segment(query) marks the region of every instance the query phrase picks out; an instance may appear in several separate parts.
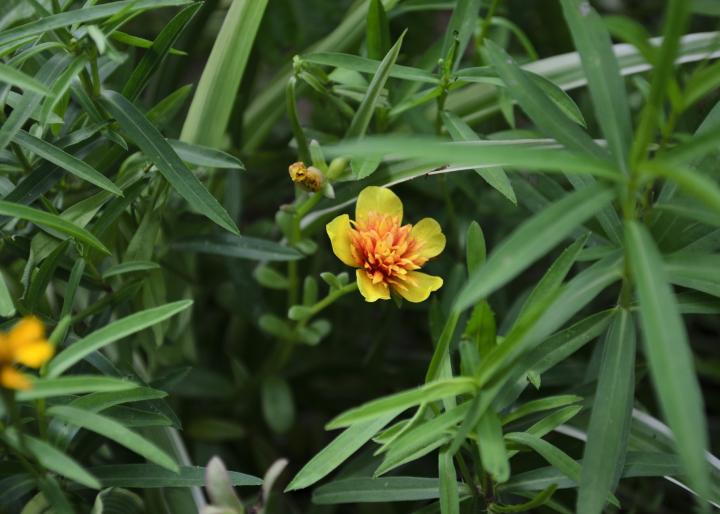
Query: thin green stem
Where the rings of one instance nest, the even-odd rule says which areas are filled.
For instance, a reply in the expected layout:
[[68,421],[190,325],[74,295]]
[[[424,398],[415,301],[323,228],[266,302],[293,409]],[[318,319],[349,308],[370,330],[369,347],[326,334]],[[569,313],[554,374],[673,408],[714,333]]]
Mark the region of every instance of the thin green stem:
[[357,290],[357,282],[352,282],[344,286],[329,293],[326,297],[319,301],[310,308],[310,315],[306,318],[297,323],[299,327],[305,326],[310,319],[333,303],[338,299],[346,294]]

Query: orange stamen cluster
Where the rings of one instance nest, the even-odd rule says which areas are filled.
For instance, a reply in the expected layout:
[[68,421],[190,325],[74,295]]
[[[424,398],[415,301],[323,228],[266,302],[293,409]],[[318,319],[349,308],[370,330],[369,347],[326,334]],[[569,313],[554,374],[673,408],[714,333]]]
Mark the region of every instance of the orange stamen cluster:
[[408,224],[401,226],[399,217],[374,212],[370,212],[363,220],[351,222],[354,227],[350,232],[351,244],[351,252],[359,267],[363,269],[374,284],[382,282],[403,289],[407,288],[406,282],[412,282],[407,275],[408,271],[419,269],[427,260],[419,255],[420,243],[411,236],[412,225]]

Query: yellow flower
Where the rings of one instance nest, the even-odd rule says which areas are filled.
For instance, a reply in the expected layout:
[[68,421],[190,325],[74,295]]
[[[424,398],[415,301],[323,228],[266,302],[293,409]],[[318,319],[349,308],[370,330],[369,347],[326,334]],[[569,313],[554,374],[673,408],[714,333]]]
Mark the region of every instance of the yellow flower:
[[446,240],[437,221],[431,218],[424,218],[415,225],[402,225],[403,207],[401,200],[389,189],[371,186],[364,189],[359,195],[356,206],[355,221],[351,221],[347,213],[337,217],[325,226],[335,254],[343,263],[356,268],[357,287],[368,302],[373,302],[379,299],[389,299],[391,289],[410,302],[421,302],[427,299],[432,291],[438,290],[443,284],[443,279],[417,271],[430,259],[440,254],[445,246]]
[[14,325],[12,329],[5,333],[0,332],[0,386],[11,389],[28,389],[31,385],[30,381],[19,371],[13,365],[20,364],[33,368],[39,368],[52,357],[54,351],[53,346],[45,339],[45,329],[43,323],[37,318],[33,316],[27,316]]

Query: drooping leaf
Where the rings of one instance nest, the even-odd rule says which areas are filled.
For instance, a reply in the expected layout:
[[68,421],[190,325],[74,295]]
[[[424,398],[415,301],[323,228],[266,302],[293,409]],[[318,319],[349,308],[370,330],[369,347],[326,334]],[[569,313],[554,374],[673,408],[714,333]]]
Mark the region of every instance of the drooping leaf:
[[153,443],[137,433],[127,428],[120,423],[111,418],[79,408],[65,405],[57,405],[48,409],[48,415],[97,433],[112,440],[154,463],[174,472],[179,472],[178,466],[172,457]]
[[677,451],[691,486],[704,498],[710,498],[710,483],[705,454],[707,447],[706,421],[701,391],[694,368],[692,354],[682,318],[678,311],[677,303],[667,280],[660,255],[647,230],[637,222],[626,222],[626,242],[630,266],[636,285],[640,308],[640,322],[642,329],[645,353],[649,363],[650,372],[663,414],[675,436]]

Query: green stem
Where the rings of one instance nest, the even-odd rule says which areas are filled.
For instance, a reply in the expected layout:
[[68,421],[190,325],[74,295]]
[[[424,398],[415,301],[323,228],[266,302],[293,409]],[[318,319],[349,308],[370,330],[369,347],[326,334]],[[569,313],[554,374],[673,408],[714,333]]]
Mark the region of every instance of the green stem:
[[309,316],[298,323],[298,327],[305,326],[311,318],[326,308],[344,295],[357,290],[357,282],[352,282],[339,289],[337,289],[331,292],[324,298],[309,308],[311,313]]

